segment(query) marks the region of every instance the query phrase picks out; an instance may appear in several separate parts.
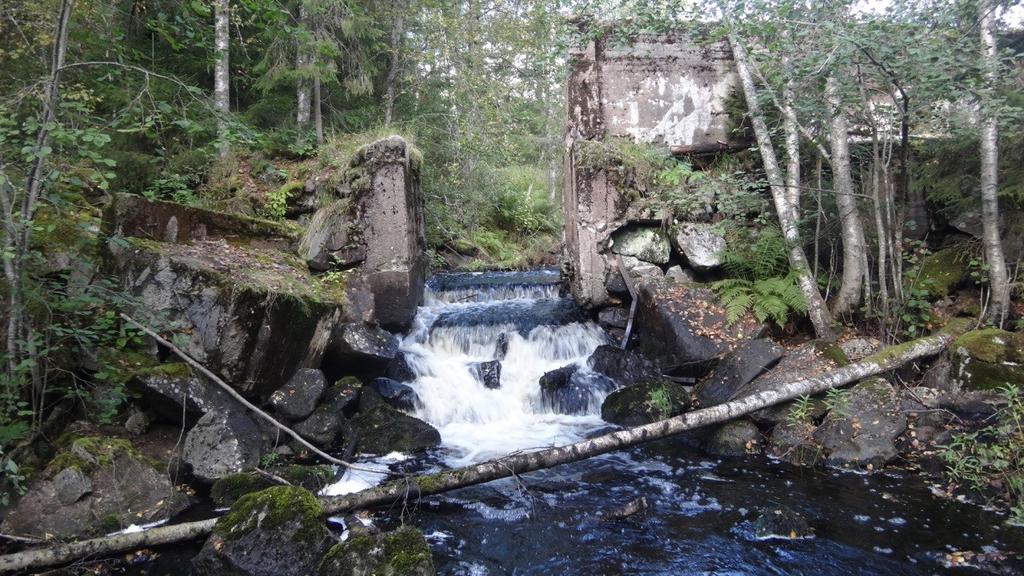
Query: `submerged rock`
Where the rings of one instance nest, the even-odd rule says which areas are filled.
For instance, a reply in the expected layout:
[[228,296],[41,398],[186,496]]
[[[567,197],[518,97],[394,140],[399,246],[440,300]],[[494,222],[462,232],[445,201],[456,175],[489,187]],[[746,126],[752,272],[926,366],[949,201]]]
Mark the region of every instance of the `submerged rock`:
[[631,385],[614,391],[606,398],[601,407],[601,416],[606,421],[623,426],[636,426],[676,416],[686,411],[690,405],[690,396],[681,385],[665,381],[657,381]]
[[[414,411],[418,402],[418,398],[416,393],[411,387],[388,378],[375,378],[368,387],[378,394],[383,401],[395,408],[405,411]],[[368,394],[368,392],[361,392]]]
[[270,395],[269,402],[276,412],[290,420],[300,420],[309,416],[313,411],[326,389],[326,383],[324,375],[319,369],[307,368],[301,368],[293,375],[286,384]]
[[259,428],[248,416],[236,411],[211,412],[202,417],[188,433],[185,440],[183,452],[183,461],[190,466],[193,475],[201,481],[211,483],[225,476],[253,469],[259,464],[262,440]]
[[620,386],[628,386],[636,383],[661,380],[661,373],[653,363],[643,356],[616,346],[606,344],[597,347],[588,360],[588,367],[594,372],[606,376]]
[[501,387],[501,363],[495,359],[491,361],[470,363],[469,368],[470,372],[476,379],[479,382],[489,389],[497,389]]
[[675,246],[687,259],[690,266],[698,270],[707,270],[721,265],[722,254],[726,249],[726,242],[724,237],[721,233],[717,232],[711,223],[680,223],[673,231],[672,241]]
[[[366,406],[361,398],[359,413],[351,422],[354,433],[358,435],[360,452],[372,454],[385,454],[396,451],[401,452],[413,452],[434,447],[440,444],[441,439],[438,430],[422,421],[397,410],[382,401],[373,402]],[[367,394],[364,388],[363,395]]]
[[705,448],[708,453],[719,456],[739,456],[750,454],[759,453],[761,449],[761,433],[755,424],[750,419],[740,419],[728,422],[720,427],[708,438]]
[[559,414],[572,414],[576,415],[591,413],[598,408],[596,401],[600,396],[614,390],[617,386],[615,382],[605,376],[586,369],[579,369],[575,366],[568,366],[545,374],[546,381],[542,385],[542,401],[545,407]]
[[952,377],[964,389],[969,391],[996,390],[1011,384],[1020,385],[1024,380],[1024,334],[991,328],[968,332],[958,337],[952,345],[953,357]]
[[231,510],[217,521],[212,533],[197,556],[191,561],[197,576],[218,576],[227,574],[250,576],[308,576],[314,573],[324,555],[336,541],[322,518],[322,508],[315,496],[305,489],[293,486],[276,486],[241,497],[232,505]]
[[656,362],[665,371],[679,367],[694,369],[722,355],[743,341],[758,337],[766,328],[749,314],[732,324],[728,323],[725,311],[715,294],[709,289],[699,286],[668,281],[644,284],[640,288],[640,302],[635,323],[640,351]]
[[75,440],[58,452],[39,479],[7,514],[0,529],[7,534],[36,537],[48,535],[62,540],[96,536],[125,528],[132,524],[142,524],[171,519],[189,507],[192,499],[177,490],[165,471],[160,470],[138,453],[128,440],[105,437],[83,437]]
[[755,339],[740,344],[720,361],[710,376],[696,385],[696,396],[701,407],[709,407],[751,394],[745,388],[754,379],[781,359],[785,351],[783,347],[768,339]]
[[814,434],[814,438],[828,453],[828,462],[835,465],[880,466],[895,458],[898,453],[894,441],[907,427],[907,417],[901,409],[899,396],[893,386],[882,378],[872,378],[859,383],[841,396],[838,405],[831,410]]
[[575,364],[571,364],[545,373],[540,379],[539,384],[542,390],[547,391],[554,391],[567,386],[571,377],[580,367]]
[[775,538],[793,539],[813,537],[814,531],[802,515],[790,509],[781,507],[767,509],[761,513],[754,523],[755,536],[760,539]]
[[396,530],[376,535],[366,534],[351,537],[347,540],[331,548],[320,564],[316,572],[316,576],[374,576],[378,575],[431,576],[435,573],[428,544],[422,533],[414,527],[404,526]]
[[399,382],[409,382],[415,380],[416,376],[409,363],[407,353],[399,350],[394,357],[389,363],[385,372],[385,376]]

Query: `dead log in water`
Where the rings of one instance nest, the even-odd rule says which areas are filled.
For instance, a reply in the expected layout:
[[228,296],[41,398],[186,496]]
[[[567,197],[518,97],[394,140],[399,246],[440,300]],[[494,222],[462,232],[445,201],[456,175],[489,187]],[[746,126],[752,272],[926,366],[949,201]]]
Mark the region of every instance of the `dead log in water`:
[[[478,464],[428,475],[404,478],[345,496],[320,498],[325,515],[334,515],[358,509],[389,505],[402,500],[437,494],[491,481],[578,461],[714,424],[722,423],[764,408],[805,395],[814,395],[892,370],[910,362],[938,354],[950,344],[956,335],[954,329],[889,348],[862,360],[818,376],[788,383],[775,389],[649,424],[614,432],[570,445],[533,452],[514,454]],[[64,564],[87,558],[109,555],[143,547],[162,545],[192,540],[209,534],[217,519],[199,521],[154,528],[145,532],[104,537],[25,551],[0,557],[0,573]]]

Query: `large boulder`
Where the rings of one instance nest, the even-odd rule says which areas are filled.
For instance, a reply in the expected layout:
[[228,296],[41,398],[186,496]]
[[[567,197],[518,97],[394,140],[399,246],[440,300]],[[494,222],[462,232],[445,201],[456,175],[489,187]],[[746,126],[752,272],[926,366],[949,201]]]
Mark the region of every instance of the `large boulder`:
[[183,411],[189,426],[206,413],[214,411],[223,411],[237,405],[236,401],[223,389],[193,374],[188,365],[184,363],[159,364],[139,371],[128,382],[128,388],[140,396],[143,405],[157,413],[160,417],[171,422],[181,423]]
[[725,309],[721,305],[716,295],[709,289],[698,285],[662,281],[641,285],[640,290],[640,300],[635,324],[640,351],[659,364],[663,371],[680,367],[692,367],[716,359],[742,342],[757,337],[764,332],[765,326],[750,315],[746,315],[734,323],[728,322]]
[[243,496],[233,504],[230,511],[218,520],[210,536],[199,553],[192,561],[196,576],[240,575],[245,576],[307,576],[314,574],[322,558],[336,541],[322,518],[322,508],[316,497],[305,489],[294,486],[277,486]]
[[893,386],[881,378],[872,378],[856,385],[840,397],[839,405],[833,407],[814,434],[814,439],[828,452],[828,463],[844,466],[881,466],[896,457],[898,452],[895,446],[896,439],[907,427],[907,417],[901,408],[899,395]]
[[125,194],[115,194],[104,216],[104,267],[127,291],[142,301],[133,314],[143,319],[156,315],[183,328],[183,349],[250,398],[264,399],[299,368],[319,363],[332,326],[342,317],[347,302],[344,278],[319,278],[311,276],[305,264],[290,252],[297,235],[290,227],[260,220],[238,217]]
[[712,224],[704,223],[688,223],[678,224],[673,231],[672,240],[677,250],[685,256],[691,267],[697,270],[707,270],[722,265],[722,254],[726,249],[726,242],[724,236],[716,230]]
[[139,524],[168,520],[188,508],[192,499],[177,489],[166,473],[136,451],[129,440],[106,437],[82,437],[72,441],[58,452],[37,481],[8,513],[0,529],[6,534],[34,537],[54,537],[60,539],[76,539],[100,535]]
[[390,406],[373,389],[365,388],[361,392],[359,412],[351,422],[353,433],[357,435],[359,450],[364,453],[375,454],[386,454],[392,452],[413,452],[434,447],[440,444],[440,434],[435,428],[425,422],[404,413]]
[[295,373],[286,384],[270,395],[269,401],[275,412],[289,420],[300,420],[306,418],[313,412],[324,393],[326,388],[326,382],[323,372],[318,369],[308,368],[302,368]]
[[[658,265],[630,256],[620,256],[623,261],[623,266],[627,271],[634,287],[645,282],[664,277],[665,273]],[[605,287],[609,293],[620,295],[627,295],[629,291],[615,258],[609,268],[605,282]]]
[[231,410],[223,412],[211,412],[203,416],[186,435],[183,452],[183,460],[191,469],[192,473],[198,480],[208,483],[212,483],[225,476],[254,469],[259,463],[261,454],[262,440],[259,427],[247,416],[239,411]]
[[690,405],[690,394],[680,385],[665,381],[657,381],[630,385],[612,392],[604,401],[601,407],[601,416],[606,421],[623,426],[636,426],[676,416],[686,411]]
[[384,375],[398,354],[399,340],[395,335],[375,325],[364,323],[349,323],[339,325],[333,330],[324,361],[324,367],[331,376],[338,376],[329,372],[341,370],[346,374],[355,374],[367,380]]
[[657,227],[630,226],[616,231],[611,237],[611,249],[614,254],[625,256],[631,256],[643,261],[654,264],[668,264],[671,254],[671,247],[668,237]]
[[968,332],[958,337],[952,345],[953,357],[952,379],[963,389],[970,391],[995,390],[1011,384],[1020,385],[1024,380],[1024,334],[991,328]]
[[642,355],[610,345],[602,345],[597,347],[588,359],[587,364],[591,371],[606,376],[620,386],[627,386],[642,382],[662,380],[661,373],[654,364]]
[[812,466],[824,461],[824,449],[814,440],[815,427],[812,421],[804,421],[790,418],[779,423],[773,428],[769,442],[771,455],[789,463],[802,466]]
[[385,372],[385,376],[399,382],[408,382],[416,379],[416,374],[409,361],[409,354],[399,350],[394,357],[389,363]]
[[421,532],[414,527],[406,525],[393,531],[380,534],[358,534],[331,548],[317,569],[316,576],[374,576],[378,575],[411,576],[433,576],[435,572],[432,562],[429,545]]
[[768,339],[756,339],[742,343],[720,361],[711,375],[696,386],[696,396],[701,407],[708,407],[723,403],[746,395],[744,388],[753,380],[781,359],[786,351],[783,347]]

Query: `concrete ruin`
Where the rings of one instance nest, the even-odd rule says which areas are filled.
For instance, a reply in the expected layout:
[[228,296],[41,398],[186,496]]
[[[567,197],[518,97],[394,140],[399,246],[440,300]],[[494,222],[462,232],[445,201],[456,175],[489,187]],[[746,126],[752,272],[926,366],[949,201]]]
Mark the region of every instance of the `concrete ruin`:
[[[623,180],[618,166],[580,161],[590,148],[617,139],[659,146],[674,154],[703,154],[736,148],[740,143],[730,139],[727,105],[737,83],[727,42],[701,41],[696,33],[679,31],[662,34],[641,34],[627,40],[618,37],[613,27],[608,27],[570,55],[567,103],[564,203],[567,271],[572,292],[583,306],[599,307],[616,301],[617,258],[612,254],[613,234],[626,227],[660,226],[661,216],[632,201],[644,191],[630,190],[630,183]],[[646,270],[656,275],[665,271],[645,261],[629,260],[626,268]]]

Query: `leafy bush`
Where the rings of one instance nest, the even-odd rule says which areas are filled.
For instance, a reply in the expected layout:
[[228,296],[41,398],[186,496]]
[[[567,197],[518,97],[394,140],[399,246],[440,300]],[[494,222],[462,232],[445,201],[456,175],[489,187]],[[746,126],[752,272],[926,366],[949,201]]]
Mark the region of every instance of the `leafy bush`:
[[1024,398],[1019,387],[1010,384],[1001,390],[1008,404],[998,413],[996,423],[976,432],[956,434],[949,445],[944,447],[943,457],[947,465],[947,474],[951,482],[967,488],[993,505],[999,505],[1009,510],[1011,524],[1024,525]]

